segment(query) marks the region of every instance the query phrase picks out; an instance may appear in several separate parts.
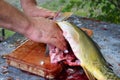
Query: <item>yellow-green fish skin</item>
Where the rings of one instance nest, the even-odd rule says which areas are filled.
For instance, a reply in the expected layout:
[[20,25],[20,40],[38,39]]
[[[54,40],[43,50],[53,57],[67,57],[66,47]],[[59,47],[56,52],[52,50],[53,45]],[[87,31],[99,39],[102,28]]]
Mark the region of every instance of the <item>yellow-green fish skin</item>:
[[80,60],[81,64],[81,66],[86,68],[88,72],[89,71],[97,80],[120,80],[120,79],[113,71],[108,65],[106,61],[102,55],[102,54],[92,39],[88,36],[87,35],[86,33],[77,27],[73,25],[66,21],[61,21],[63,22],[58,22],[58,24],[62,30],[63,32],[63,34],[66,39],[69,43],[76,57]]

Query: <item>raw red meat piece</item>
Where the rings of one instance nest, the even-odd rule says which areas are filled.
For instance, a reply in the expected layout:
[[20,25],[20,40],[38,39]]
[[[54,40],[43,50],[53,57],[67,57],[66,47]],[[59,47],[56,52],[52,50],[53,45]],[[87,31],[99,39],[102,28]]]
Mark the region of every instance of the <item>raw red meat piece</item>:
[[85,74],[83,70],[80,66],[78,67],[79,66],[73,67],[67,66],[65,67],[64,68],[64,69],[59,76],[56,77],[55,80],[89,80]]
[[51,62],[52,63],[57,63],[61,61],[65,64],[69,65],[70,66],[80,66],[80,62],[75,56],[73,53],[73,52],[69,46],[68,50],[69,48],[69,53],[65,53],[57,48],[53,46],[49,45],[49,51]]

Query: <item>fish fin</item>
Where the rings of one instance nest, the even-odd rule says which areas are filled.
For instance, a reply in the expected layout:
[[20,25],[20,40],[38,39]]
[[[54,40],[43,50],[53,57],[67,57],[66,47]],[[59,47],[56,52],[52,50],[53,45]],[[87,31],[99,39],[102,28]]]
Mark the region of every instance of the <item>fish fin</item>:
[[96,78],[84,67],[82,67],[86,74],[89,80],[96,80]]
[[90,29],[86,28],[82,27],[84,28],[79,28],[81,29],[89,36],[91,37],[93,35],[93,31]]

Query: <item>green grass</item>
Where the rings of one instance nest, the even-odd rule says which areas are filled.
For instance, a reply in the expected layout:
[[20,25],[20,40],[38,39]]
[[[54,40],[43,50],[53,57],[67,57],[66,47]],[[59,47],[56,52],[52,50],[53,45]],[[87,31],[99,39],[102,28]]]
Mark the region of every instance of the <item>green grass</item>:
[[58,0],[54,0],[50,1],[46,1],[46,3],[42,4],[37,4],[40,6],[54,11],[57,11],[66,4],[66,2],[64,3],[60,3],[60,1]]
[[15,32],[9,30],[5,30],[5,38],[7,38],[13,35]]
[[[5,39],[6,39],[14,34],[15,32],[5,29]],[[1,29],[0,30],[0,38],[2,36]]]

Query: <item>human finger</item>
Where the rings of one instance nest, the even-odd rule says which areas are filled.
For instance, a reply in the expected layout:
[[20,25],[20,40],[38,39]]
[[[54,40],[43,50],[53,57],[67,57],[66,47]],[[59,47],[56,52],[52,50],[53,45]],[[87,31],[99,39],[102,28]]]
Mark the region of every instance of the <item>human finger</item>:
[[63,51],[67,49],[66,42],[65,40],[58,40],[57,38],[53,38],[50,40],[50,44],[55,46],[61,50]]

